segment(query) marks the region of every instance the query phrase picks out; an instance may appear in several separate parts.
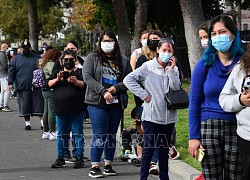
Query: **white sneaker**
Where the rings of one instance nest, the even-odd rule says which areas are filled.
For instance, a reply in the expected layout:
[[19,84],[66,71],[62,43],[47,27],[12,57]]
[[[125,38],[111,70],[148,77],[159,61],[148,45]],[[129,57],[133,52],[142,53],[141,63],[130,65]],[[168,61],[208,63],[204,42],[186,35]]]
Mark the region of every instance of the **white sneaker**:
[[49,140],[56,140],[57,138],[57,133],[55,132],[51,132],[49,136]]
[[50,137],[50,133],[48,132],[43,132],[42,137],[40,138],[45,139],[49,139]]

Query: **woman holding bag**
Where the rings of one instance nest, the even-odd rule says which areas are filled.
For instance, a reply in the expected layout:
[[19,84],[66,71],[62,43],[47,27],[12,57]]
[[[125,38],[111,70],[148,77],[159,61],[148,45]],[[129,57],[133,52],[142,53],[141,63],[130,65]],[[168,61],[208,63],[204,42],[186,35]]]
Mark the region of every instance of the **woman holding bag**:
[[[124,83],[132,93],[144,100],[144,108],[141,119],[144,132],[144,147],[141,162],[140,179],[145,180],[148,178],[151,159],[156,148],[159,148],[159,159],[160,179],[169,180],[168,171],[168,154],[171,137],[174,126],[177,121],[177,110],[168,110],[167,105],[164,97],[170,88],[174,90],[180,90],[180,85],[179,72],[176,64],[176,60],[173,54],[173,47],[170,39],[162,38],[159,42],[156,51],[159,55],[152,60],[144,63],[138,68],[127,76],[124,78]],[[139,82],[142,82],[143,86],[141,86]]]

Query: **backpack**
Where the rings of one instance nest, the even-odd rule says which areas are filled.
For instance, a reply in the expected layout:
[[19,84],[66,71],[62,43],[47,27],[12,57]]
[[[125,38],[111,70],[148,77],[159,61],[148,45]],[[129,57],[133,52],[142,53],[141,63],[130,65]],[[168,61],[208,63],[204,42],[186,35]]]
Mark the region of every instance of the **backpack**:
[[44,74],[42,70],[42,69],[39,68],[39,69],[34,70],[33,72],[33,76],[32,83],[33,87],[38,88],[42,88],[45,84],[45,79]]

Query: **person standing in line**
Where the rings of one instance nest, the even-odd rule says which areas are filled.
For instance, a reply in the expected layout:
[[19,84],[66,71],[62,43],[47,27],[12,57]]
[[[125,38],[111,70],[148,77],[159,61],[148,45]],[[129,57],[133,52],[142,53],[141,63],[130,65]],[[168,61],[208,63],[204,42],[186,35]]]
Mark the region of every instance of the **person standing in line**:
[[56,128],[55,111],[53,95],[53,89],[49,88],[46,81],[47,81],[52,73],[52,69],[54,65],[55,62],[59,61],[60,57],[62,54],[58,49],[54,48],[52,48],[45,53],[39,63],[40,67],[41,67],[44,74],[45,80],[45,85],[42,89],[42,94],[44,98],[44,105],[43,124],[44,125],[43,130],[42,139],[56,140]]
[[[128,101],[127,89],[122,81],[126,75],[132,71],[129,61],[126,57],[121,54],[117,39],[114,33],[110,31],[105,31],[100,37],[95,52],[88,55],[83,66],[83,80],[87,86],[85,98],[85,101],[88,105],[88,110],[91,121],[93,134],[91,145],[91,168],[88,176],[95,178],[102,177],[104,174],[109,176],[116,175],[116,171],[112,167],[116,146],[116,135],[119,124],[123,116],[124,109],[127,107]],[[100,161],[104,150],[104,160],[105,164],[103,174],[100,169]]]
[[240,61],[234,67],[225,85],[220,94],[219,101],[222,108],[227,112],[235,112],[237,120],[237,129],[239,149],[241,159],[242,163],[243,175],[243,180],[248,180],[250,176],[250,120],[250,63],[250,45],[248,45],[248,49],[245,55],[241,57]]
[[[145,180],[148,178],[151,160],[156,148],[158,151],[158,156],[160,173],[159,174],[160,179],[165,180],[169,180],[168,169],[168,153],[170,146],[171,138],[174,126],[177,121],[177,110],[169,110],[167,107],[167,103],[165,100],[165,95],[169,90],[170,88],[174,90],[180,90],[180,85],[179,72],[176,64],[176,60],[173,54],[173,48],[170,39],[165,38],[158,40],[158,46],[156,47],[156,51],[159,55],[152,60],[143,63],[141,67],[138,68],[125,77],[124,82],[125,86],[134,94],[144,100],[143,110],[141,119],[144,132],[144,144],[141,162],[140,179]],[[143,82],[143,87],[141,86],[139,82]]]
[[[209,41],[208,36],[208,30],[209,24],[210,22],[208,21],[206,21],[202,23],[198,28],[198,36],[200,37],[201,43],[202,48],[205,49],[208,45],[209,42],[207,41]],[[195,180],[204,180],[204,176],[202,172]]]
[[82,79],[82,70],[74,66],[77,57],[75,51],[68,49],[64,51],[61,60],[61,64],[64,68],[60,71],[52,71],[52,75],[49,77],[48,82],[49,87],[53,88],[53,95],[54,99],[56,120],[57,131],[57,154],[58,158],[56,160],[52,165],[51,168],[61,168],[65,166],[65,159],[64,161],[65,150],[69,148],[69,129],[71,129],[73,137],[75,150],[75,158],[76,160],[73,167],[77,169],[84,167],[83,155],[84,147],[83,122],[84,92],[84,83]]
[[2,110],[4,112],[10,112],[11,110],[8,105],[9,98],[10,94],[10,91],[8,87],[8,83],[7,79],[8,73],[8,59],[6,54],[6,50],[8,50],[8,45],[7,43],[3,43],[1,46],[0,57],[0,82],[1,86],[0,101],[0,110]]
[[[70,40],[70,42],[69,40],[65,48],[65,49],[69,49],[75,51],[75,52],[77,55],[77,60],[75,62],[75,66],[80,69],[84,68],[83,67],[84,60],[79,56],[80,52],[79,45],[74,40]],[[72,157],[70,151],[68,150],[66,150],[65,155],[66,162],[71,163],[75,161],[75,156],[74,139],[72,142],[73,149],[72,152]],[[89,116],[87,108],[87,106],[88,105],[84,104],[84,119],[85,121],[89,121]],[[90,159],[88,157],[84,156],[83,159],[85,161],[90,161]],[[70,129],[69,131],[71,131]]]
[[142,32],[140,38],[140,42],[142,46],[141,48],[138,48],[133,51],[131,55],[130,62],[130,64],[132,68],[132,70],[135,70],[136,64],[137,61],[140,56],[146,52],[147,44],[148,34],[149,32],[145,30],[145,31]]
[[74,41],[72,40],[68,42],[65,48],[66,49],[70,49],[76,52],[77,56],[77,59],[75,63],[76,67],[80,68],[81,69],[82,69],[84,61],[79,55],[80,51],[78,44]]
[[40,56],[32,52],[31,45],[26,39],[25,41],[21,43],[21,49],[22,53],[16,55],[9,65],[8,74],[8,81],[9,89],[12,90],[14,89],[13,84],[15,81],[16,86],[19,117],[24,117],[25,123],[25,130],[31,130],[31,126],[30,117],[33,116],[38,116],[41,123],[41,127],[43,127],[43,122],[42,118],[44,109],[44,104],[41,89],[33,89],[32,83],[33,75],[33,71],[37,69],[38,60],[40,59]]
[[192,75],[190,93],[189,116],[189,153],[196,158],[198,157],[199,148],[204,151],[205,155],[201,163],[205,179],[213,180],[232,179],[241,179],[241,165],[238,146],[236,130],[236,118],[235,113],[229,113],[224,111],[219,104],[219,95],[229,75],[231,69],[236,64],[243,53],[240,47],[241,43],[239,31],[231,18],[225,15],[220,15],[211,20],[208,32],[209,44],[205,50],[200,61],[196,65]]
[[205,22],[201,24],[198,28],[198,34],[200,38],[201,42],[202,49],[203,48],[205,49],[208,45],[208,39],[209,41],[208,37],[208,33],[209,21],[205,21]]

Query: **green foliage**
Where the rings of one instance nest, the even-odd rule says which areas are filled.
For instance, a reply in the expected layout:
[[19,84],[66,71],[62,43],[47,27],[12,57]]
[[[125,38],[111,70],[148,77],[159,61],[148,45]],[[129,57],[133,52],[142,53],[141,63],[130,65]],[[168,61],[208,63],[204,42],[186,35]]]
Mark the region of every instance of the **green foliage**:
[[[29,35],[28,14],[26,1],[20,0],[0,0],[0,28],[4,36],[5,34],[8,41],[14,41],[26,39]],[[54,34],[63,28],[64,24],[62,20],[63,13],[62,8],[58,6],[58,3],[48,0],[37,0],[39,24],[39,29],[40,33],[44,36],[47,34]]]
[[15,1],[7,1],[1,0],[0,3],[0,28],[2,31],[3,35],[6,35],[6,38],[10,40],[23,39],[28,37],[28,25],[27,8],[26,4],[19,0]]
[[111,0],[106,1],[100,0],[93,0],[93,3],[97,5],[97,10],[95,14],[93,19],[89,20],[89,23],[95,25],[95,24],[99,24],[101,27],[102,28],[108,27],[114,31],[116,30],[116,22],[114,17],[115,17]]

